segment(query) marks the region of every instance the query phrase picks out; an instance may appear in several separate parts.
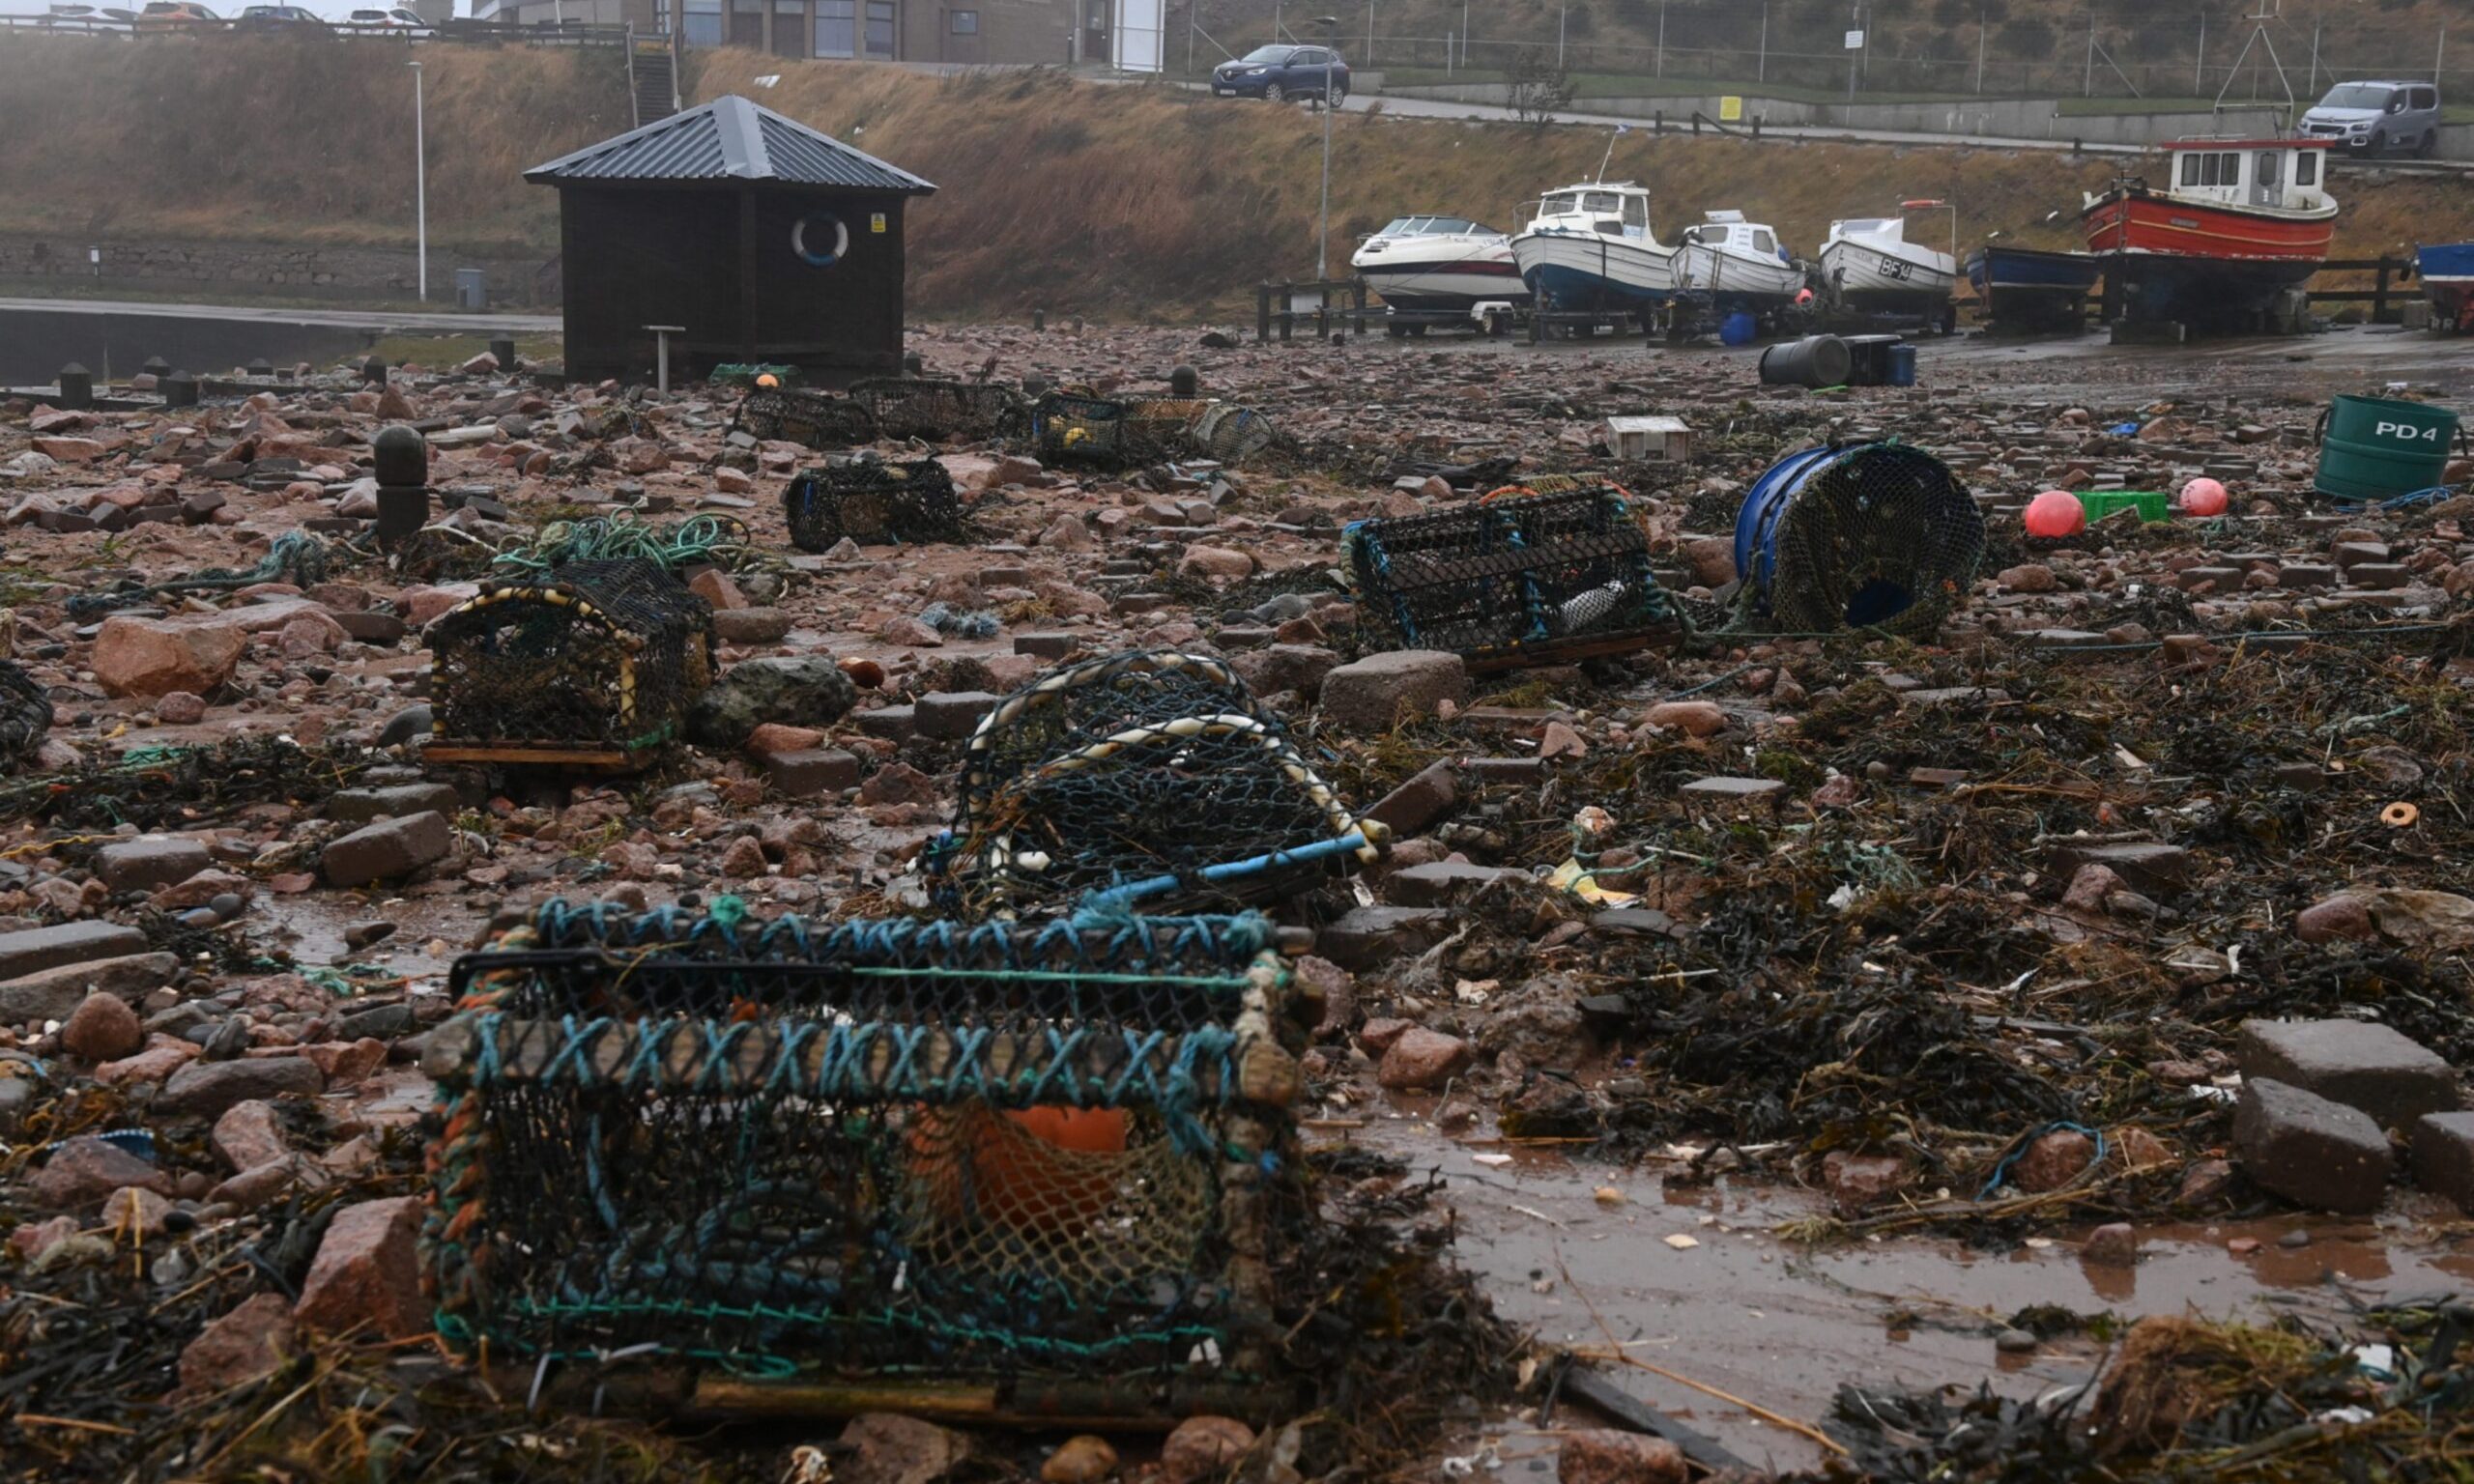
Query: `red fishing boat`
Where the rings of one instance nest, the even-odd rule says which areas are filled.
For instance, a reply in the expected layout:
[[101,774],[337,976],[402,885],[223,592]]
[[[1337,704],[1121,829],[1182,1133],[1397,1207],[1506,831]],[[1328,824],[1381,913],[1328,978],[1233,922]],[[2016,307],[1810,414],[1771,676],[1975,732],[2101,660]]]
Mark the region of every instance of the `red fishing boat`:
[[2292,139],[2242,141],[2204,139],[2168,143],[2169,183],[2160,189],[2142,178],[2119,178],[2107,190],[2086,196],[2082,216],[2089,251],[2101,259],[2123,306],[2132,317],[2217,325],[2253,320],[2282,293],[2306,283],[2328,258],[2339,206],[2324,190],[2327,141]]

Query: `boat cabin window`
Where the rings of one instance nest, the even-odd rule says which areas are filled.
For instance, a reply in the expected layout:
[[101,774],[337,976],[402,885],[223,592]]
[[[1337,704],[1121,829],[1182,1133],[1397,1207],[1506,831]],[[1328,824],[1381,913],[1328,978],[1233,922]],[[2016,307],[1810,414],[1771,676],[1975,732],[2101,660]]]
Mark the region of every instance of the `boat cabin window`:
[[1541,214],[1560,215],[1576,214],[1579,210],[1579,197],[1571,192],[1547,196],[1541,205]]
[[1591,213],[1612,214],[1619,212],[1619,198],[1615,192],[1590,192],[1586,199],[1586,210]]
[[2296,186],[2315,186],[2317,183],[2320,152],[2314,150],[2303,150],[2296,153],[2293,176]]
[[2183,152],[2179,183],[2184,186],[2233,186],[2241,184],[2241,155],[2237,152]]
[[2281,171],[2282,151],[2259,151],[2256,159],[2256,183],[2263,188],[2273,189],[2281,186]]
[[1649,223],[1646,198],[1632,196],[1623,199],[1623,221],[1626,234],[1636,236],[1646,234]]
[[1768,230],[1757,230],[1752,233],[1752,245],[1755,252],[1764,256],[1774,254],[1777,249],[1773,235]]

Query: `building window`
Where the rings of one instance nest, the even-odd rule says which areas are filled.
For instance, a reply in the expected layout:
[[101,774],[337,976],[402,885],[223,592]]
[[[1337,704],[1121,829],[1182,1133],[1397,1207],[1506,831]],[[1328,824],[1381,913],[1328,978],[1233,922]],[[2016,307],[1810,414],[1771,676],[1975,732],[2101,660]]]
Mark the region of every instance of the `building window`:
[[850,58],[856,55],[856,0],[816,0],[815,55],[820,58]]
[[724,40],[724,25],[722,14],[722,0],[683,0],[682,31],[684,43],[694,46],[720,46]]
[[897,6],[893,0],[867,0],[866,43],[868,57],[879,60],[893,60],[896,54]]
[[951,26],[951,33],[958,36],[977,35],[979,30],[979,18],[977,11],[957,11],[950,13]]

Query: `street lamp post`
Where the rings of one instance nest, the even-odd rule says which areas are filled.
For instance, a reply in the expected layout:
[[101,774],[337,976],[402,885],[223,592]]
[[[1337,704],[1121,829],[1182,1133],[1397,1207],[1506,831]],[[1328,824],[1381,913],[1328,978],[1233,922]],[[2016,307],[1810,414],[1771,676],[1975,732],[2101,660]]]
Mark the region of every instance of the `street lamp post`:
[[416,95],[417,214],[417,292],[419,300],[425,303],[427,298],[426,248],[425,132],[423,109],[423,80],[420,63],[417,59],[408,64],[415,72]]
[[1327,259],[1329,229],[1332,117],[1335,92],[1334,68],[1337,62],[1337,16],[1319,16],[1316,21],[1323,29],[1326,42],[1325,87],[1322,100],[1323,131],[1321,172],[1321,203],[1318,220],[1317,262],[1317,282],[1328,282]]

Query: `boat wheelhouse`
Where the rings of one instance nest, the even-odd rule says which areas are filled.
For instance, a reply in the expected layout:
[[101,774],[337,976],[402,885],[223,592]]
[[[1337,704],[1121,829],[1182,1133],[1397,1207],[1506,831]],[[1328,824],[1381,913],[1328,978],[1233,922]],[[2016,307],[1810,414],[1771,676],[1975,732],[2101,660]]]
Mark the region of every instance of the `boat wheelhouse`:
[[1652,229],[1650,192],[1632,182],[1580,184],[1547,193],[1539,202],[1523,231],[1511,239],[1510,246],[1522,279],[1536,297],[1538,309],[1555,312],[1645,315],[1673,297],[1675,249],[1657,242]]

